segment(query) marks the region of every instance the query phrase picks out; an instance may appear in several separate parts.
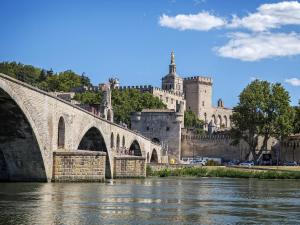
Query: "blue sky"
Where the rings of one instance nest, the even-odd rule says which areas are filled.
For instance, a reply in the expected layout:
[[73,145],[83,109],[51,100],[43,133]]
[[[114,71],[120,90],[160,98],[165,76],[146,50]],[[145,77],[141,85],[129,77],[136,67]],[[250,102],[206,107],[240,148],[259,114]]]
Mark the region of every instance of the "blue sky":
[[106,81],[111,76],[118,77],[123,85],[141,85],[150,84],[160,87],[161,77],[167,73],[170,55],[170,51],[174,48],[178,73],[183,77],[201,75],[214,77],[214,90],[213,99],[215,104],[219,97],[223,98],[226,106],[232,107],[238,102],[238,95],[247,84],[254,78],[264,79],[274,82],[281,82],[291,95],[293,104],[297,104],[300,94],[300,2],[294,1],[225,0],[197,0],[107,1],[77,1],[55,0],[51,1],[35,0],[20,1],[12,0],[1,0],[0,5],[1,12],[0,17],[1,34],[0,39],[0,61],[16,61],[58,71],[71,69],[79,73],[85,72],[95,84]]

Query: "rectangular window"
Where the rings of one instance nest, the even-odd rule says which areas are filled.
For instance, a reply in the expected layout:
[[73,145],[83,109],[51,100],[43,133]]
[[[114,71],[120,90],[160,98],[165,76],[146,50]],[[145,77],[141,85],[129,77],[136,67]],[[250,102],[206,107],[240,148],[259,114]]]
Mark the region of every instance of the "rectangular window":
[[204,101],[202,101],[202,106],[204,106]]
[[166,102],[168,102],[168,97],[166,97]]

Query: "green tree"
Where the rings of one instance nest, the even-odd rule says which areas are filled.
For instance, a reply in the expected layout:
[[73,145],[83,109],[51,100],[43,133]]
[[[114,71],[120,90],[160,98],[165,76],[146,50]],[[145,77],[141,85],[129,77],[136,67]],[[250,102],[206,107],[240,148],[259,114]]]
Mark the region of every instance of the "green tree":
[[295,133],[300,133],[300,102],[299,100],[299,105],[294,108],[295,112],[295,117],[293,127],[294,125],[294,133],[297,134]]
[[[234,127],[232,130],[233,144],[237,144],[240,140],[244,140],[249,144],[251,152],[255,161],[257,161],[263,150],[267,150],[267,143],[271,136],[272,137],[281,140],[291,134],[293,130],[293,124],[294,112],[290,104],[290,98],[289,94],[279,83],[271,84],[266,81],[255,80],[246,87],[239,96],[239,103],[233,110],[232,120]],[[260,149],[258,149],[258,139],[260,136],[263,140]]]
[[114,117],[117,122],[121,121],[130,124],[130,114],[133,112],[141,111],[144,109],[162,109],[166,108],[165,104],[158,98],[149,93],[142,93],[138,90],[132,89],[121,91],[117,89],[116,89],[112,91],[112,101],[114,112]]
[[198,118],[196,114],[192,111],[190,110],[186,110],[184,114],[184,124],[186,128],[191,128],[195,129],[197,133],[203,133],[203,128],[204,122]]
[[82,103],[87,104],[100,104],[101,102],[102,97],[102,93],[100,92],[94,92],[86,91],[88,92],[80,93],[76,93],[74,97],[74,99]]

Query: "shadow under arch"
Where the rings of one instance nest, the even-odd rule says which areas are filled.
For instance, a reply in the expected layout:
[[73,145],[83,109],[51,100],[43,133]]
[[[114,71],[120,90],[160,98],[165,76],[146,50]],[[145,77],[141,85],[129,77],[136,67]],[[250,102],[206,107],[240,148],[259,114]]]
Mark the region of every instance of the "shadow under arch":
[[150,163],[158,163],[158,157],[156,149],[153,149],[150,160]]
[[36,136],[32,126],[27,117],[15,100],[4,90],[0,87],[0,161],[0,181],[38,181],[47,182],[47,175],[41,150]]
[[102,134],[101,134],[100,130],[95,127],[91,127],[84,135],[81,140],[77,149],[79,150],[98,151],[106,152],[106,158],[105,177],[109,179],[112,178],[111,169],[110,160],[105,141]]
[[138,156],[142,156],[142,154],[140,146],[137,140],[134,140],[131,145],[129,149],[129,151],[133,153],[133,155]]

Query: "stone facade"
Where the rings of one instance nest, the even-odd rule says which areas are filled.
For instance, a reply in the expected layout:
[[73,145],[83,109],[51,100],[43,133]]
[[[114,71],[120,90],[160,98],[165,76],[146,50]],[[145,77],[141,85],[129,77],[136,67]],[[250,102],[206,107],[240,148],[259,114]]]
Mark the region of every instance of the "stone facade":
[[292,136],[291,136],[285,140],[280,143],[279,154],[279,160],[282,162],[292,162],[296,161],[296,162],[300,163],[300,134]]
[[182,136],[181,151],[182,157],[189,157],[187,158],[199,157],[220,158],[225,161],[234,160],[238,160],[242,161],[246,159],[249,155],[249,148],[247,144],[243,142],[235,146],[231,145],[232,141],[229,136],[221,135],[192,136],[184,135]]
[[146,177],[146,159],[145,157],[127,156],[124,156],[120,157],[115,157],[114,162],[114,177],[117,178],[142,178]]
[[53,172],[52,181],[57,182],[95,182],[104,181],[105,177],[105,173],[106,153],[102,152],[80,151],[76,151],[72,152],[53,152]]
[[212,131],[222,130],[230,128],[231,126],[230,116],[232,115],[232,110],[224,107],[224,102],[220,99],[219,99],[217,107],[214,107],[212,103],[212,90],[213,82],[212,78],[208,77],[203,77],[198,76],[194,77],[189,77],[184,79],[184,90],[186,98],[186,108],[195,112],[198,117],[205,122],[205,130],[209,130],[209,125],[213,127]]
[[[184,115],[183,110],[180,112],[175,112],[174,110],[167,109],[163,110],[144,110],[140,112],[133,113],[131,117],[131,128],[137,131],[145,136],[149,138],[153,141],[161,144],[164,148],[166,154],[168,155],[169,161],[175,162],[179,162],[180,158],[181,146],[181,130],[183,126]],[[151,156],[150,159],[151,162]]]

